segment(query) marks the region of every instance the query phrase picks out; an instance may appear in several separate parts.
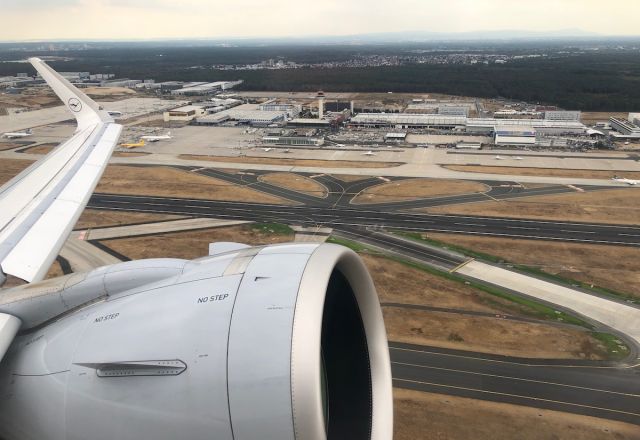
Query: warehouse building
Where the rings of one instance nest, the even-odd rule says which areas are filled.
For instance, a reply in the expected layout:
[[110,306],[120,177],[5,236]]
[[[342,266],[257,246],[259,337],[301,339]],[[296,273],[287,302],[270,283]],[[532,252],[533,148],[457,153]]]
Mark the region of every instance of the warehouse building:
[[498,126],[495,130],[495,136],[494,143],[498,146],[535,146],[536,142],[536,131],[534,128],[527,126]]
[[470,118],[466,120],[466,128],[467,132],[488,134],[495,133],[498,126],[503,127],[510,127],[508,126],[521,127],[525,126],[534,129],[539,133],[552,135],[569,134],[585,134],[587,129],[585,125],[576,121],[553,121],[538,119],[505,119],[483,118]]
[[361,113],[351,119],[349,125],[353,127],[382,128],[394,128],[398,129],[417,128],[436,128],[449,129],[465,126],[467,118],[457,116],[412,114],[402,113],[393,114],[379,113]]
[[468,117],[469,113],[469,107],[460,105],[442,105],[438,107],[438,114],[440,115],[459,116]]
[[293,146],[320,146],[324,145],[324,139],[320,138],[297,136],[284,137],[280,136],[266,136],[262,138],[264,144],[282,145]]
[[581,111],[564,111],[557,110],[553,111],[544,111],[544,119],[552,121],[579,121],[581,117]]
[[394,132],[390,133],[385,134],[385,142],[405,142],[407,137],[407,133],[401,132]]
[[191,105],[180,107],[175,109],[164,112],[163,118],[165,122],[189,122],[205,114],[205,109],[202,107]]
[[640,128],[634,124],[626,120],[619,119],[612,116],[609,121],[612,128],[617,131],[621,135],[616,137],[636,138],[640,138]]
[[287,113],[288,118],[297,118],[301,112],[303,108],[299,105],[289,104],[266,103],[258,106],[259,110],[264,111],[272,111],[283,112]]
[[236,121],[242,124],[246,124],[256,126],[267,126],[273,124],[285,122],[287,115],[285,112],[277,111],[270,111],[250,110],[238,109],[234,108],[217,114],[223,114],[229,116],[229,119]]
[[188,84],[181,88],[170,92],[174,95],[190,96],[197,95],[206,95],[230,89],[237,85],[242,83],[242,80],[232,82],[226,81],[220,81],[208,83],[204,83],[202,82]]
[[230,120],[229,115],[221,114],[210,114],[195,119],[194,122],[195,125],[210,126],[216,126],[221,124]]

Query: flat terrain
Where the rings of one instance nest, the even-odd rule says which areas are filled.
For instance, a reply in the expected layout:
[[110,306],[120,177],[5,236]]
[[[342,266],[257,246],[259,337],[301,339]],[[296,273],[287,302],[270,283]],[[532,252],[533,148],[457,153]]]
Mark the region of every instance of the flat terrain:
[[596,122],[609,122],[609,117],[615,117],[620,119],[627,120],[628,113],[620,112],[582,112],[580,117],[581,122],[587,125],[595,125]]
[[576,170],[548,168],[513,167],[505,166],[488,166],[466,165],[447,165],[443,167],[454,171],[511,175],[557,177],[595,179],[609,179],[616,175],[631,179],[640,179],[640,172],[613,171],[609,170]]
[[428,233],[430,238],[465,247],[477,251],[497,256],[516,264],[521,264],[538,268],[546,272],[581,281],[639,297],[640,273],[637,266],[640,259],[640,248],[583,244],[491,237],[469,236],[450,234]]
[[392,341],[509,356],[550,359],[591,359],[598,360],[607,358],[607,349],[585,331],[564,327],[558,327],[547,324],[496,319],[491,317],[472,316],[410,309],[386,308],[383,311],[388,337]]
[[512,315],[526,316],[521,307],[509,301],[503,300],[476,289],[406,265],[384,257],[376,256],[364,253],[360,255],[372,275],[381,303],[391,303],[412,304],[443,308],[494,313],[501,314],[506,312]]
[[33,161],[25,160],[0,160],[0,185],[5,183],[18,174],[33,163]]
[[191,172],[161,166],[153,167],[108,166],[95,192],[122,194],[173,197],[198,198],[230,201],[239,200],[247,202],[290,204],[289,201],[248,188],[231,184],[214,178],[202,176]]
[[[487,317],[390,307],[384,307],[384,313],[386,325],[390,340],[425,345],[526,357],[583,359],[588,358],[600,359],[606,357],[606,350],[586,331],[552,325],[544,322],[534,323],[511,320],[493,316]],[[413,268],[386,258],[362,253],[363,259],[373,278],[381,303],[408,304],[476,312],[484,312],[498,315],[527,316],[522,307],[463,284]]]
[[10,141],[4,141],[0,140],[0,151],[10,150],[18,147],[22,146],[22,144]]
[[423,198],[443,196],[484,192],[490,189],[485,185],[480,183],[469,181],[426,179],[409,179],[396,182],[391,182],[367,188],[355,197],[351,202],[355,204],[361,204],[380,203],[413,200]]
[[523,198],[436,207],[421,210],[422,212],[519,218],[560,221],[573,221],[597,223],[636,225],[640,224],[640,188],[621,188],[620,189],[602,190],[591,192],[577,192],[564,194],[528,197]]
[[274,185],[322,198],[326,197],[328,192],[325,186],[309,178],[291,173],[270,173],[259,177],[260,181]]
[[600,440],[604,439],[621,440],[640,440],[640,430],[636,425],[579,415],[502,403],[491,402],[452,396],[398,389],[394,389],[394,440],[528,440],[561,440]]
[[178,216],[161,214],[143,213],[116,211],[85,209],[75,226],[74,229],[85,229],[112,226],[117,226],[153,222],[157,222],[169,220],[175,220],[183,217]]
[[293,235],[274,233],[256,228],[252,225],[244,225],[231,227],[217,228],[195,231],[163,234],[153,236],[106,240],[102,241],[103,244],[121,254],[132,259],[157,258],[176,258],[193,259],[208,255],[208,243],[217,242],[235,242],[256,245],[263,245],[293,241]]
[[138,157],[145,156],[150,154],[152,153],[142,152],[130,152],[116,151],[111,155],[114,157]]
[[354,161],[332,160],[300,159],[255,157],[247,156],[240,157],[195,155],[189,154],[183,154],[178,156],[180,159],[191,160],[197,160],[217,162],[255,164],[282,165],[305,167],[351,168],[355,167],[368,168],[384,168],[402,165],[403,164],[398,162]]
[[45,143],[47,144],[42,144],[32,147],[31,147],[24,151],[30,154],[47,154],[60,144],[57,143]]

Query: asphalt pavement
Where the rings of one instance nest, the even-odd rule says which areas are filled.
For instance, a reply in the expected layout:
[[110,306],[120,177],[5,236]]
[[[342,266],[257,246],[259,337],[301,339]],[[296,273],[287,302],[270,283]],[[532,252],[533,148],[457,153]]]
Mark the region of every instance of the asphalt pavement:
[[637,366],[617,366],[606,363],[573,361],[534,360],[498,356],[397,343],[390,343],[390,349],[394,386],[409,389],[542,408],[616,420],[640,425],[640,371]]
[[379,227],[409,231],[436,232],[583,243],[640,246],[640,228],[631,226],[511,219],[471,216],[422,214],[391,211],[382,211],[366,206],[361,207],[325,206],[291,206],[178,198],[105,194],[94,194],[88,205],[88,208],[172,214],[227,219],[276,222],[309,226],[320,226],[338,229],[346,227],[357,227],[362,228]]

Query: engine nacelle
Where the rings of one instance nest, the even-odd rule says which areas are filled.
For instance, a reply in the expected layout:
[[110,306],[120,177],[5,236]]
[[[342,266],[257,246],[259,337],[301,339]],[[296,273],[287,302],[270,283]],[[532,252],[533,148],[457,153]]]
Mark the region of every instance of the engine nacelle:
[[93,272],[11,290],[0,299],[0,311],[23,321],[23,331],[14,341],[0,366],[0,437],[6,440],[209,439],[224,440],[391,439],[393,414],[391,373],[387,340],[379,302],[371,279],[359,257],[353,251],[336,245],[292,244],[238,250],[197,260],[145,260],[98,269]]

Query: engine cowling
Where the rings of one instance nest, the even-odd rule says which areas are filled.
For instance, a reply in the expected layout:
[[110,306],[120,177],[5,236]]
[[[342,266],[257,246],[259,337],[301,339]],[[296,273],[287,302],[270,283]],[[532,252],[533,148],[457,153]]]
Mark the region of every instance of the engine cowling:
[[[145,260],[102,268],[93,272],[11,291],[10,300],[0,305],[0,312],[15,316],[28,326],[12,345],[0,366],[0,436],[6,440],[53,439],[278,439],[392,439],[392,385],[387,340],[378,299],[370,277],[359,257],[352,251],[336,245],[289,244],[238,250],[189,262],[182,260]],[[58,311],[51,317],[33,306],[39,304]]]

